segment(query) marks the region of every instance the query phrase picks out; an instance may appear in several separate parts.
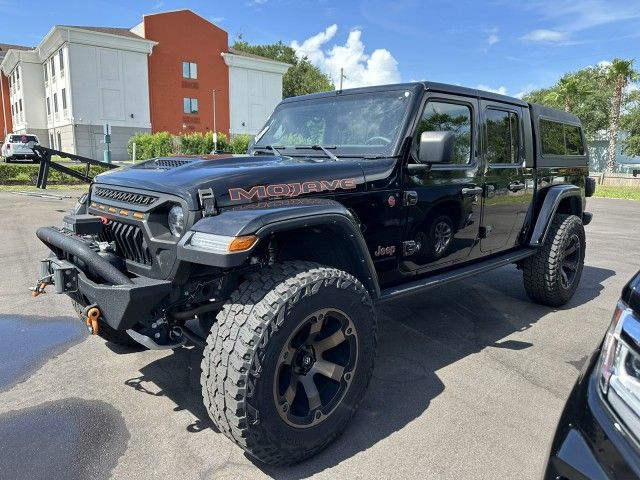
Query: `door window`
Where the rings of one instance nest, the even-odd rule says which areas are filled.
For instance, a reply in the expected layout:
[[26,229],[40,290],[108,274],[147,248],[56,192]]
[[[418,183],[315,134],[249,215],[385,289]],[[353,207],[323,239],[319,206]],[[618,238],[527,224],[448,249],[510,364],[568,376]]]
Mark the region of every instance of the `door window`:
[[471,156],[472,132],[471,130],[472,118],[471,108],[467,105],[437,101],[429,101],[426,105],[419,124],[417,135],[418,142],[422,133],[426,131],[453,131],[456,140],[450,164],[467,164],[471,162]]
[[485,139],[486,145],[486,155],[489,164],[515,164],[519,163],[519,151],[520,145],[519,124],[517,114],[513,112],[493,109],[487,109],[486,114]]

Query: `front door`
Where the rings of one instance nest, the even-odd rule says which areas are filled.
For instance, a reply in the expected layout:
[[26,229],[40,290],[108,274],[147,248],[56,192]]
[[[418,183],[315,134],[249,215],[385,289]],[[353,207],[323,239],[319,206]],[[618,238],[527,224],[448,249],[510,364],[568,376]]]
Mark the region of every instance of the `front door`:
[[455,137],[455,144],[446,162],[433,165],[429,171],[418,173],[404,172],[404,185],[406,200],[408,204],[407,241],[415,241],[418,250],[414,253],[403,257],[400,267],[402,272],[417,274],[444,267],[468,258],[478,239],[482,197],[482,171],[478,154],[478,134],[475,129],[479,119],[477,98],[433,93],[426,100],[414,137],[411,162],[415,161],[421,133],[425,131],[452,131]]
[[522,111],[520,107],[482,100],[481,104],[482,116],[482,152],[485,168],[485,194],[482,217],[481,246],[482,253],[489,253],[507,249],[516,245],[519,233],[525,221],[528,207],[532,199],[533,185],[532,178],[525,168],[525,150],[523,142],[523,126]]

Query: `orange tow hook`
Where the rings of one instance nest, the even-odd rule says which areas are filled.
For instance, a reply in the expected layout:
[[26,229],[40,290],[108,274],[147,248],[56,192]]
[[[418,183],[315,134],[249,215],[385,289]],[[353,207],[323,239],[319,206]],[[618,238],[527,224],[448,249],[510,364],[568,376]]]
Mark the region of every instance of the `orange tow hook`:
[[99,331],[99,324],[98,320],[100,316],[100,310],[96,307],[91,307],[87,313],[86,324],[89,330],[92,335],[98,335]]

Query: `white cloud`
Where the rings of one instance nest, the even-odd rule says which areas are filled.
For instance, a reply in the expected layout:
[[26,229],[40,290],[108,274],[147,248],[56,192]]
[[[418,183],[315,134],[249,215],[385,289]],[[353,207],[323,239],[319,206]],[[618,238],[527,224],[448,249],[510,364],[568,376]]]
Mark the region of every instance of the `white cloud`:
[[209,19],[212,23],[217,24],[224,22],[226,19],[226,17],[220,16],[215,16],[213,17],[209,17]]
[[248,7],[258,6],[266,4],[268,0],[250,0],[247,4]]
[[164,3],[162,0],[158,0],[151,8],[151,10],[154,11],[161,9],[163,7]]
[[338,30],[337,25],[333,24],[324,30],[300,43],[296,41],[290,43],[299,58],[307,57],[309,61],[331,77],[336,86],[339,85],[341,67],[346,77],[343,81],[343,88],[394,83],[400,82],[400,74],[397,67],[398,63],[390,52],[385,49],[377,49],[370,53],[366,53],[366,48],[361,39],[362,31],[358,29],[350,31],[347,40],[343,45],[335,44],[330,49],[325,49],[327,43],[333,40]]
[[568,33],[555,30],[541,29],[537,29],[529,32],[520,38],[522,41],[529,42],[554,43],[559,43],[566,42],[568,38]]
[[503,95],[507,95],[507,91],[506,87],[502,86],[495,88],[490,87],[484,84],[480,84],[476,86],[476,89],[486,91]]
[[497,27],[495,27],[484,32],[488,34],[486,41],[489,46],[491,46],[499,42],[500,38],[498,34],[499,30]]

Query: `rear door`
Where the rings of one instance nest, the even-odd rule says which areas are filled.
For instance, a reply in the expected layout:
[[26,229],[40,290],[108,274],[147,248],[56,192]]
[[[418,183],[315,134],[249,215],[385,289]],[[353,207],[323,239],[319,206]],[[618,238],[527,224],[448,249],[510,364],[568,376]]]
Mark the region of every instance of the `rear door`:
[[482,124],[482,153],[485,168],[484,183],[485,194],[482,213],[480,249],[484,253],[491,253],[511,248],[517,244],[519,233],[524,224],[528,208],[532,199],[534,185],[531,170],[525,168],[524,124],[522,108],[518,106],[489,101],[481,100]]

